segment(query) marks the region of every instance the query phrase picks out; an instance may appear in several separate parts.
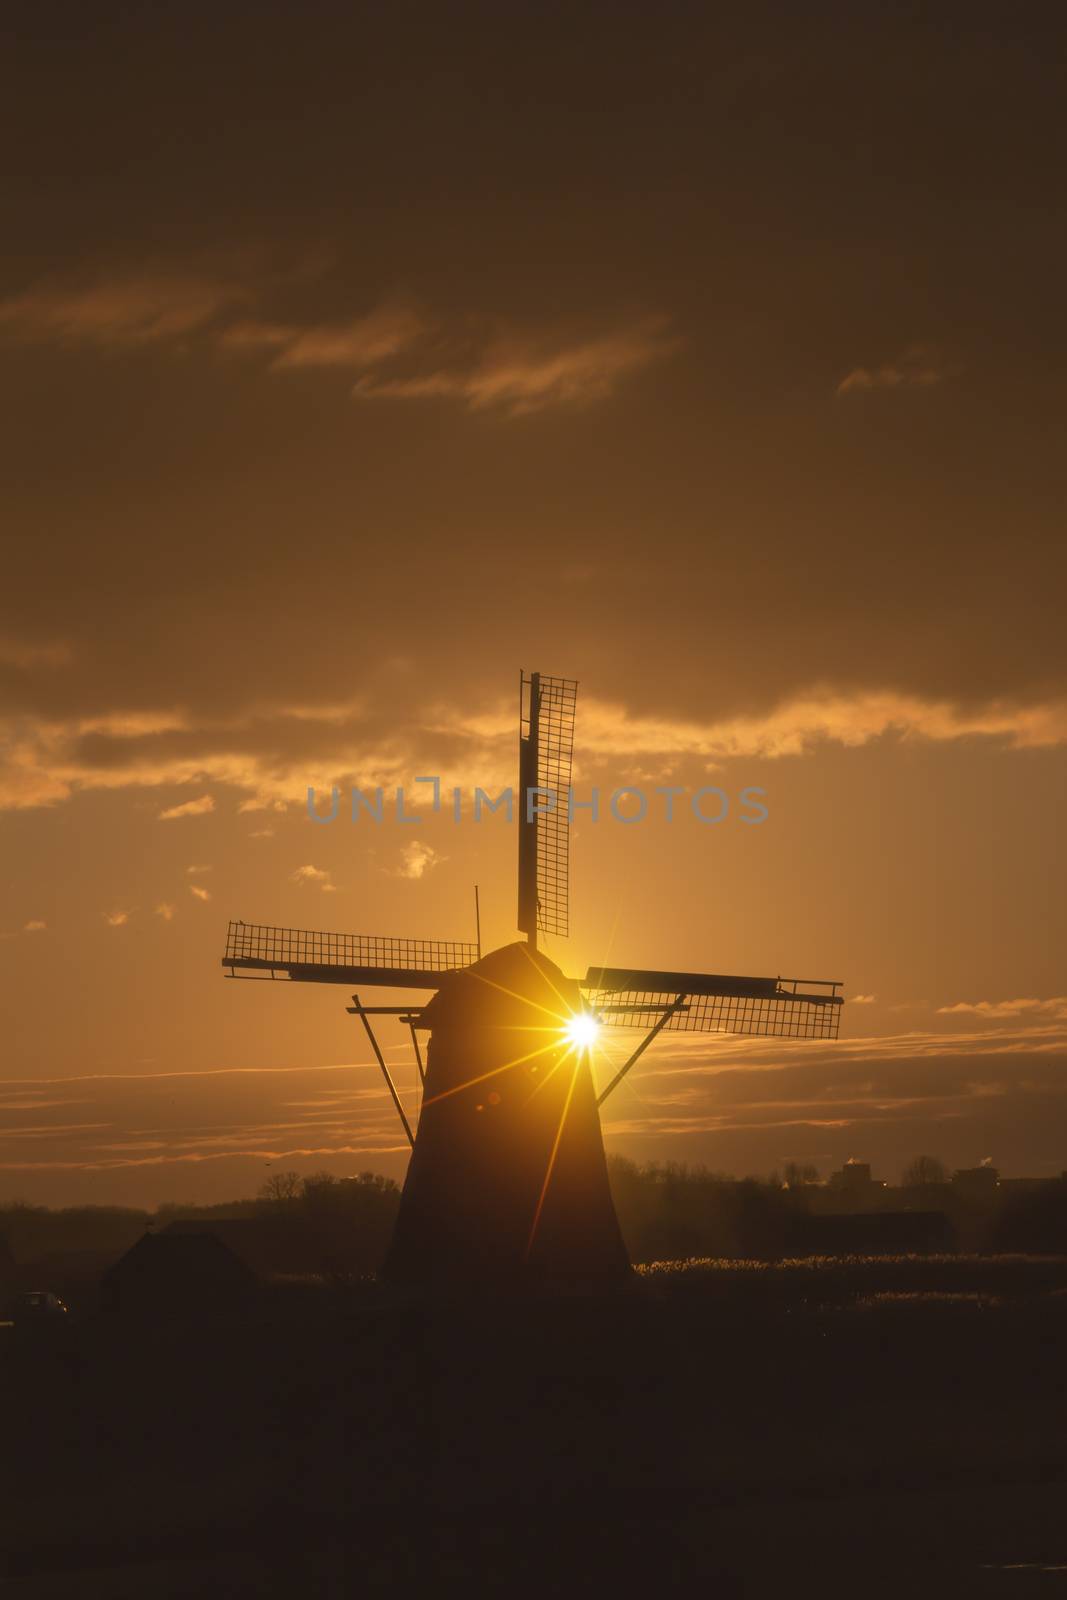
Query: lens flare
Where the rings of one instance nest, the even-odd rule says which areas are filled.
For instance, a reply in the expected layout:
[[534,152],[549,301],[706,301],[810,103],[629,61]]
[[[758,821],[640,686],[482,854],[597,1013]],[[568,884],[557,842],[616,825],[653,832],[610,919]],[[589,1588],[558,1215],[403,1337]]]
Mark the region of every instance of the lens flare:
[[587,1013],[578,1013],[570,1019],[565,1030],[567,1037],[573,1045],[580,1049],[588,1049],[595,1041],[599,1031],[599,1025],[595,1018]]

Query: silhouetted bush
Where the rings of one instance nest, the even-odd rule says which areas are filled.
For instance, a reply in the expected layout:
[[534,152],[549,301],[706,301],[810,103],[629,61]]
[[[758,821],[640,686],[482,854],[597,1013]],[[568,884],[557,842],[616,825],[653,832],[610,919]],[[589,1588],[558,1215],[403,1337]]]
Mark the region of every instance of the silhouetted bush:
[[789,1250],[795,1219],[805,1204],[801,1193],[783,1188],[779,1182],[749,1178],[737,1181],[699,1166],[670,1163],[641,1165],[614,1155],[608,1161],[611,1188],[623,1233],[633,1260],[643,1262],[699,1256],[774,1258]]

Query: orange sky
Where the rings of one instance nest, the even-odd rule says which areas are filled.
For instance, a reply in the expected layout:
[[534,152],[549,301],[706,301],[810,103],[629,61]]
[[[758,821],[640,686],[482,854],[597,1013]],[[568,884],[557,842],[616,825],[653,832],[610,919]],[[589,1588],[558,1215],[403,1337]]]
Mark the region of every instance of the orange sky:
[[859,1156],[890,1178],[918,1150],[1035,1174],[1066,1168],[1063,794],[1067,777],[1067,670],[1062,629],[1064,126],[1057,76],[1062,27],[975,8],[953,26],[839,6],[745,8],[738,16],[686,7],[417,7],[297,17],[290,7],[25,13],[3,68],[10,248],[0,275],[4,580],[0,595],[0,1199],[218,1198],[253,1191],[271,1164],[402,1172],[402,1144],[339,991],[223,983],[218,962],[228,917],[368,932],[470,938],[477,880],[487,944],[514,937],[514,831],[502,820],[314,826],[304,812],[306,786],[400,784],[429,771],[462,785],[513,782],[519,666],[580,679],[576,784],[765,787],[766,825],[579,822],[573,846],[573,937],[548,949],[571,972],[608,957],[649,966],[845,979],[841,1047],[684,1041],[658,1046],[609,1105],[608,1148],[742,1172]]

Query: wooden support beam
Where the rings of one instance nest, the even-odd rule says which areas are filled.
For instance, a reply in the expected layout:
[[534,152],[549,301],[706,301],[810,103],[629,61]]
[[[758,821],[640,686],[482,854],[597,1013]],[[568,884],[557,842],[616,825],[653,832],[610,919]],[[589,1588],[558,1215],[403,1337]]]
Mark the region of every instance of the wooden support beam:
[[[379,1008],[364,1008],[360,1003],[358,994],[353,994],[354,1006],[346,1008],[350,1014],[359,1015],[362,1021],[410,1145],[413,1149],[415,1141],[413,1132],[370,1022],[369,1015]],[[383,1008],[394,1014],[393,1008]]]
[[671,1006],[666,1009],[655,1025],[636,1048],[624,1065],[598,1097],[596,1103],[599,1108],[618,1085],[676,1012],[684,1008],[686,998],[685,994],[679,994]]

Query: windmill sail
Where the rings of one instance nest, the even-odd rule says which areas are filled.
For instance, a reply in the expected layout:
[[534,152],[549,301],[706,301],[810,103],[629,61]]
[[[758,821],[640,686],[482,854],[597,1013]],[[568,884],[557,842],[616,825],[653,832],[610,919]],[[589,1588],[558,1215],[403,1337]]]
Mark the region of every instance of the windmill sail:
[[521,676],[520,693],[519,812],[519,874],[518,927],[535,947],[539,933],[569,935],[569,808],[577,686],[577,681],[535,674]]
[[588,1005],[605,1025],[650,1028],[681,999],[681,1005],[665,1020],[662,1031],[719,1032],[747,1035],[832,1040],[838,1037],[843,1000],[840,981],[746,977],[609,968],[590,968],[581,984]]
[[437,989],[446,974],[465,968],[478,960],[477,944],[464,941],[440,941],[348,934],[287,928],[230,921],[222,964],[230,977],[265,977],[304,981]]

